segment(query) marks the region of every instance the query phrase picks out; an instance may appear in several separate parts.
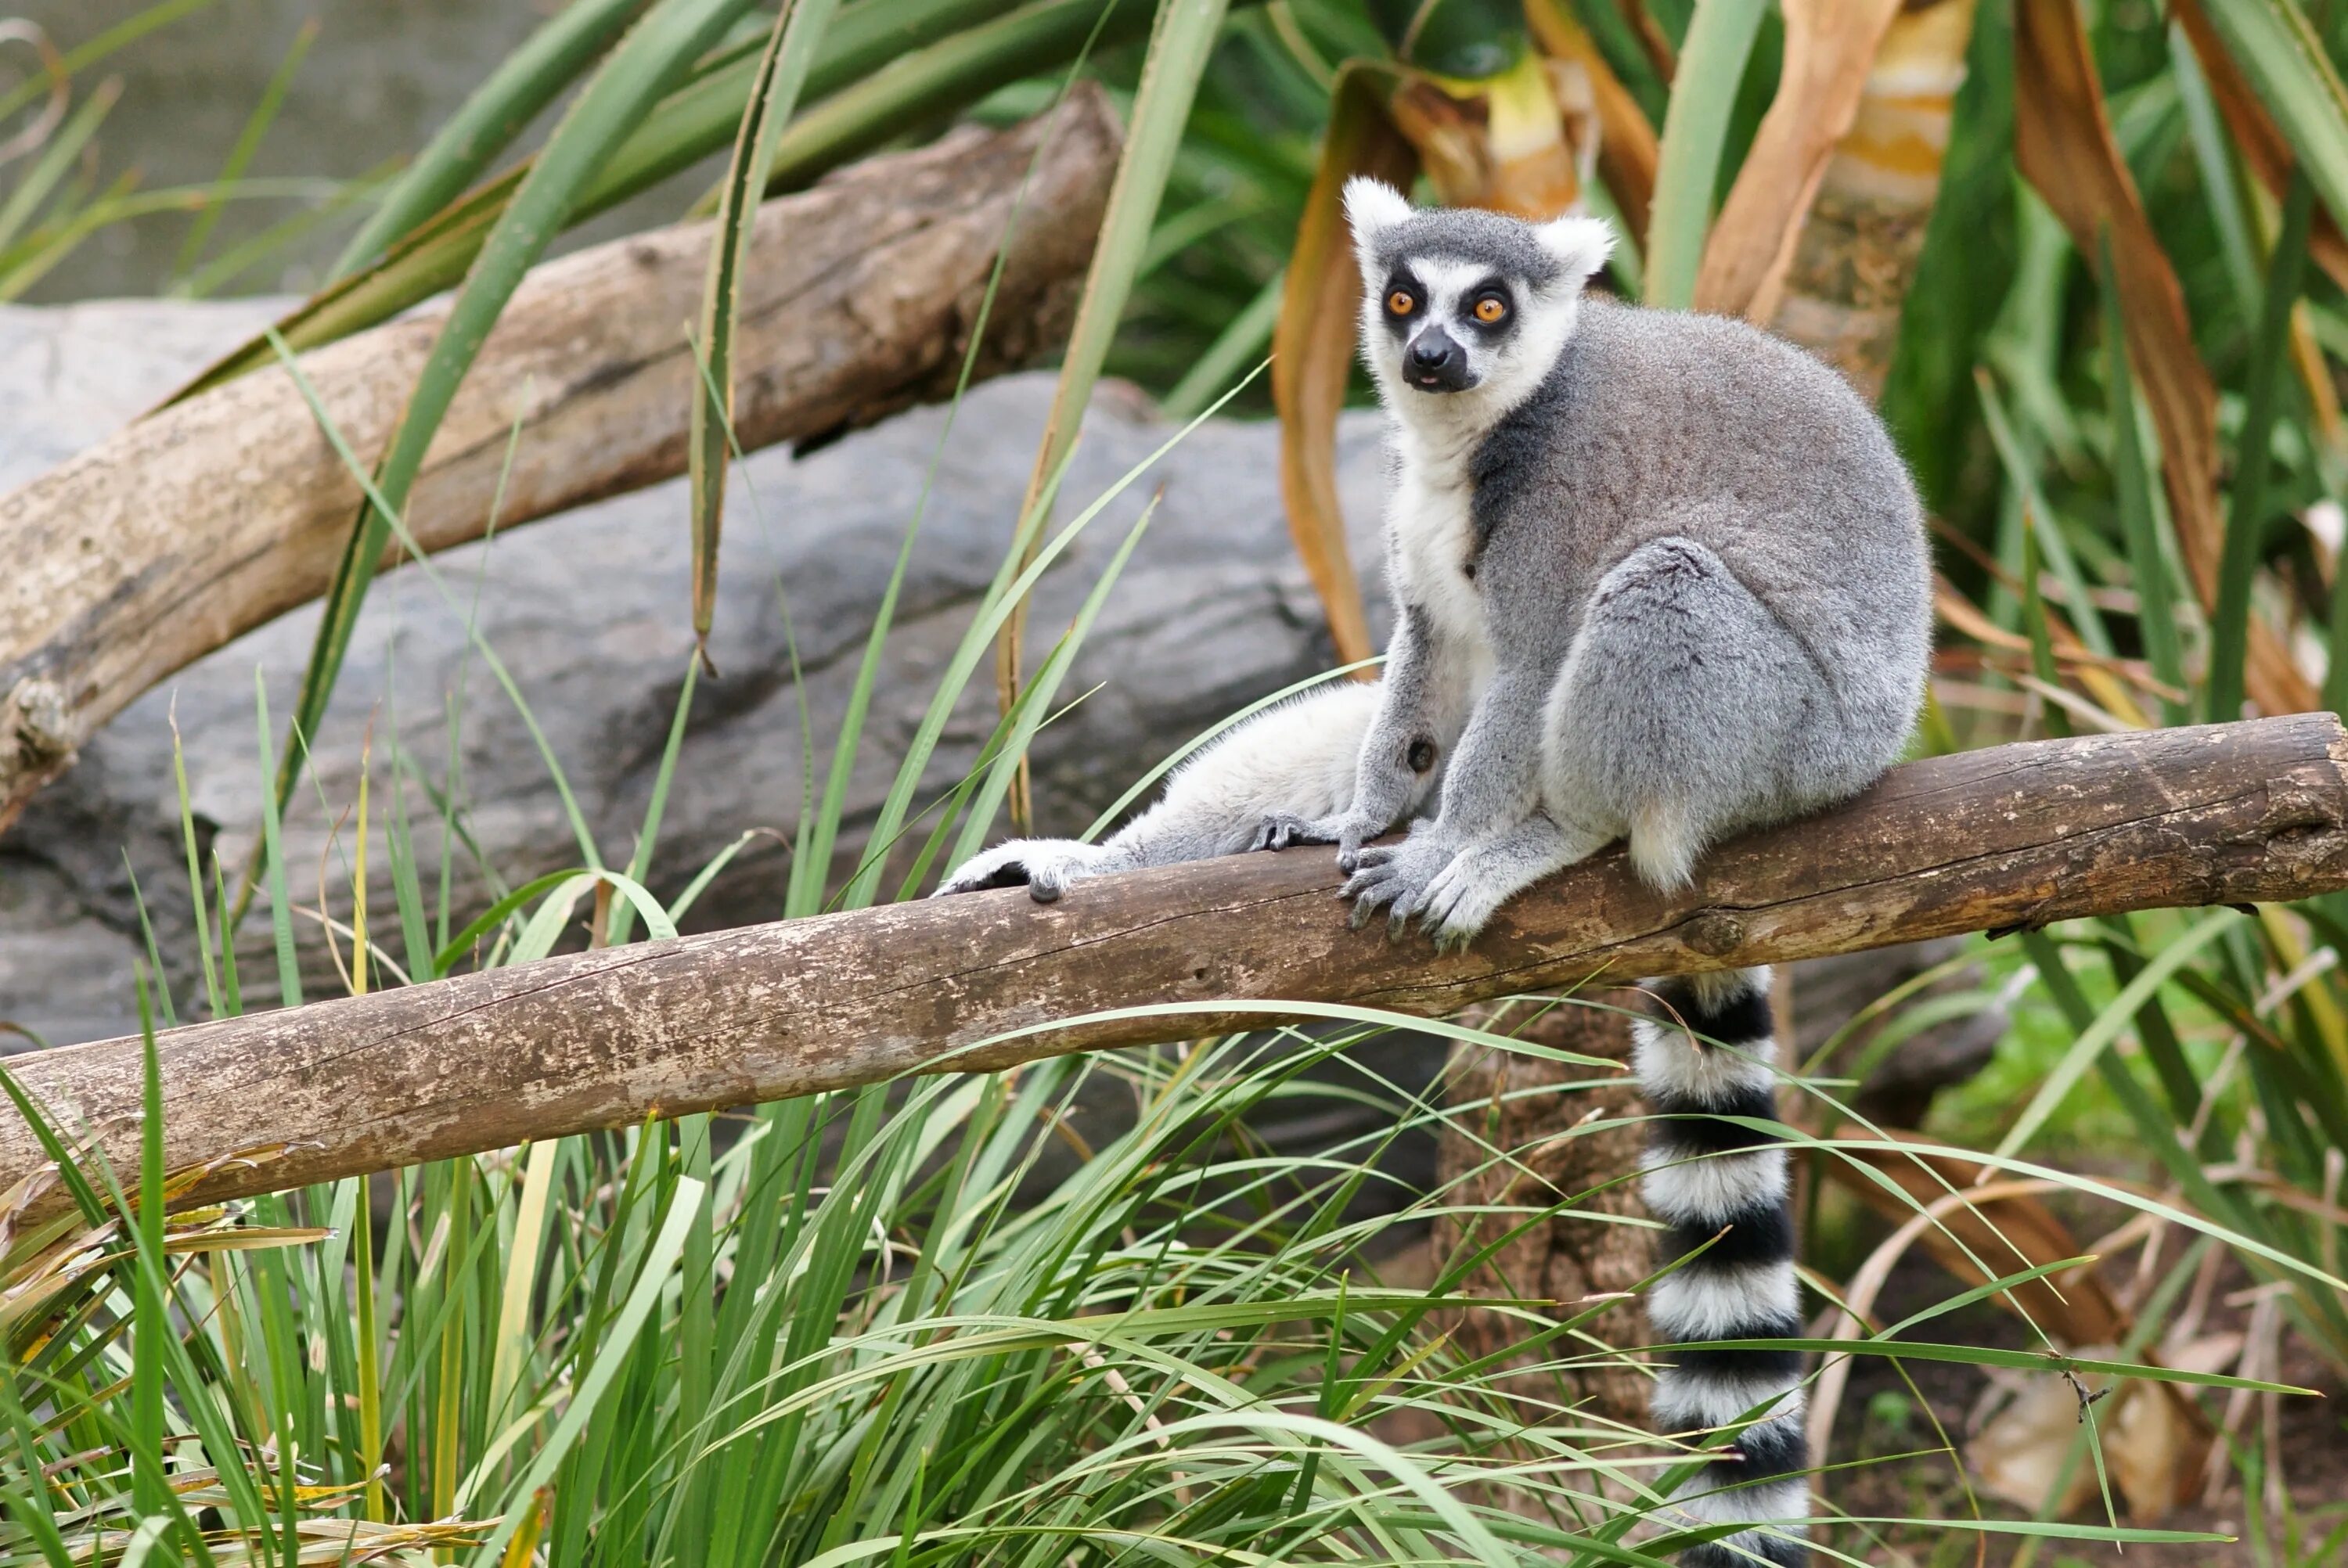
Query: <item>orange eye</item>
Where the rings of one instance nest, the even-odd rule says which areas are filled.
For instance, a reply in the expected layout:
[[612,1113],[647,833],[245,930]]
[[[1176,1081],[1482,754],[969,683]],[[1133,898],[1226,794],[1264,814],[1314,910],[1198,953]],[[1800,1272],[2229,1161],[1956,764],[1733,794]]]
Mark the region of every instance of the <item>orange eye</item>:
[[1496,296],[1488,295],[1477,301],[1472,313],[1476,320],[1488,325],[1496,323],[1505,318],[1509,308],[1505,302]]
[[1396,290],[1387,297],[1386,305],[1391,314],[1401,316],[1409,314],[1416,303],[1414,298],[1407,291]]

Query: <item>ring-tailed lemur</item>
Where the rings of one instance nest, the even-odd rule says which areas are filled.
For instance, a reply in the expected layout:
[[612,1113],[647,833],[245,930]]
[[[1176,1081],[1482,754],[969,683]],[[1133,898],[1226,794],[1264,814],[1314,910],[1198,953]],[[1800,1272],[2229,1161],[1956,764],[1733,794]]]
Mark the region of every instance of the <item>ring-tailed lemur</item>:
[[[1701,851],[1727,833],[1801,815],[1858,792],[1897,757],[1920,704],[1930,638],[1928,550],[1913,486],[1879,421],[1837,375],[1797,350],[1735,321],[1626,308],[1581,294],[1612,243],[1602,222],[1571,216],[1539,226],[1478,210],[1414,211],[1397,191],[1357,179],[1345,193],[1364,284],[1364,347],[1392,422],[1398,474],[1388,521],[1388,573],[1398,616],[1375,704],[1344,692],[1263,714],[1185,769],[1156,811],[1100,849],[1039,841],[1004,846],[956,871],[941,892],[1026,881],[1040,898],[1088,874],[1246,847],[1334,842],[1357,913],[1421,919],[1441,941],[1467,940],[1509,897],[1619,837],[1652,884],[1682,886]],[[1763,969],[1663,982],[1656,989],[1672,1019],[1638,1025],[1635,1068],[1656,1116],[1643,1187],[1676,1264],[1648,1304],[1660,1339],[1697,1348],[1663,1353],[1653,1408],[1666,1431],[1733,1430],[1735,1456],[1713,1460],[1676,1501],[1704,1522],[1774,1522],[1689,1551],[1691,1565],[1800,1563],[1807,1499],[1799,1358],[1788,1352],[1702,1348],[1706,1341],[1795,1337],[1800,1329],[1785,1150],[1750,1122],[1774,1120],[1774,1045]],[[1411,814],[1439,783],[1436,812],[1392,845],[1368,845]],[[1351,789],[1332,786],[1331,752],[1359,741]]]

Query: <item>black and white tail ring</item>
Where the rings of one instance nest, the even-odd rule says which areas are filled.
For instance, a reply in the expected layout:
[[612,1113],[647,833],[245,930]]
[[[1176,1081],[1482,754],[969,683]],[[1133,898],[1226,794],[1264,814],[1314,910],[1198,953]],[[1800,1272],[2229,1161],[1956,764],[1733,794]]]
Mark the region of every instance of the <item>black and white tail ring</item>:
[[[1643,1185],[1649,1209],[1663,1223],[1661,1263],[1687,1260],[1653,1286],[1648,1304],[1653,1337],[1663,1345],[1797,1337],[1801,1333],[1787,1152],[1775,1135],[1725,1118],[1775,1120],[1775,1044],[1766,968],[1654,982],[1667,1016],[1634,1023],[1635,1068],[1653,1116]],[[1734,1455],[1710,1460],[1673,1499],[1683,1522],[1777,1522],[1691,1549],[1681,1559],[1685,1568],[1751,1568],[1807,1563],[1799,1522],[1808,1512],[1801,1358],[1796,1351],[1694,1348],[1662,1353],[1653,1407],[1659,1431],[1688,1438],[1766,1412],[1733,1437]]]

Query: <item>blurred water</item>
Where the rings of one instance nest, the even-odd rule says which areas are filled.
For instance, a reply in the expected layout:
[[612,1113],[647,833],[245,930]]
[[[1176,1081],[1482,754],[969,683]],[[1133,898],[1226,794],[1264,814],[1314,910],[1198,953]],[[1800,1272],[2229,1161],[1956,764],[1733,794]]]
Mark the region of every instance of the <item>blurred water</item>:
[[[88,94],[107,75],[120,77],[124,93],[101,130],[89,168],[101,186],[135,167],[142,190],[205,182],[213,179],[303,24],[314,17],[320,31],[249,171],[255,176],[354,176],[417,148],[501,57],[561,5],[559,0],[216,0],[209,6],[148,36],[86,72],[77,94]],[[191,220],[175,211],[101,231],[26,296],[35,302],[159,292],[165,287]],[[31,17],[67,50],[148,9],[152,0],[0,0],[0,14]],[[230,285],[234,293],[303,292],[314,285],[355,219],[273,257]],[[659,220],[681,209],[711,176],[695,173],[594,225],[597,236]],[[233,204],[212,232],[211,256],[299,210],[299,204],[274,200]],[[14,46],[0,55],[0,80],[14,84],[31,56]],[[23,163],[0,170],[0,194],[12,185]]]

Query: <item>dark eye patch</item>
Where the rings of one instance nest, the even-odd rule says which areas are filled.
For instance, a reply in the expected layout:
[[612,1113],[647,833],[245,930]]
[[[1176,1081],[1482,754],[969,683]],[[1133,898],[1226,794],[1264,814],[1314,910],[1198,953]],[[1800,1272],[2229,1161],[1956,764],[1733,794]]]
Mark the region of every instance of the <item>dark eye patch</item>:
[[[1382,298],[1383,316],[1389,329],[1397,333],[1405,333],[1426,307],[1426,292],[1406,269],[1398,267],[1389,274]],[[1409,308],[1398,312],[1393,307],[1404,295],[1409,299]]]
[[1512,326],[1516,313],[1516,304],[1512,292],[1501,279],[1491,276],[1461,295],[1457,312],[1458,319],[1466,327],[1488,334],[1503,332]]

